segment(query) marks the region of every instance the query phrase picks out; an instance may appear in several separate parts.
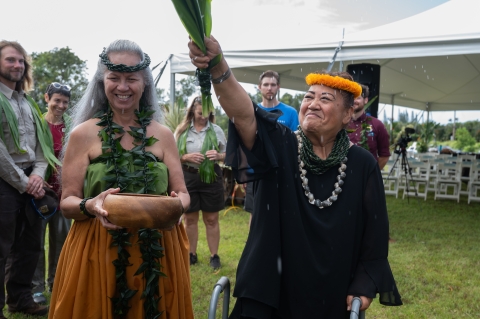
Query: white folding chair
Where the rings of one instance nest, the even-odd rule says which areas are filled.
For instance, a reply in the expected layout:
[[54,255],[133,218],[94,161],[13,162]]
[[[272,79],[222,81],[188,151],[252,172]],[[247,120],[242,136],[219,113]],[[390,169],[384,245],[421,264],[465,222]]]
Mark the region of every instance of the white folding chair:
[[456,199],[458,203],[460,200],[461,182],[461,162],[457,161],[456,163],[437,163],[437,176],[435,186],[435,195],[434,199],[437,200],[437,198],[450,199]]
[[480,201],[480,161],[479,160],[475,161],[471,168],[470,180],[468,186],[468,203],[469,205],[471,201]]
[[401,158],[395,165],[396,159],[388,159],[387,163],[382,171],[382,176],[384,184],[385,194],[388,195],[395,195],[397,199],[399,190],[398,188],[399,176],[401,166],[400,168],[401,162],[400,164]]

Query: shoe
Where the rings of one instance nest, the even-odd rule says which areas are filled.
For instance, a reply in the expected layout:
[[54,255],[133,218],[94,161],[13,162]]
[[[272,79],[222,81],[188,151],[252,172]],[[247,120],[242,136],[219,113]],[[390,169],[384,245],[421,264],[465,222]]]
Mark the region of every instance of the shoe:
[[47,299],[46,298],[41,292],[36,292],[38,293],[34,293],[32,297],[33,297],[34,302],[38,304],[43,305],[47,303]]
[[34,302],[33,301],[31,305],[30,306],[22,308],[18,308],[10,306],[8,306],[8,311],[11,313],[21,313],[26,314],[32,316],[43,316],[49,313],[49,306],[40,305]]
[[190,253],[190,265],[193,265],[197,263],[198,262],[198,258],[196,254]]
[[211,257],[210,258],[210,266],[215,270],[219,269],[221,266],[220,257],[216,254],[215,254]]

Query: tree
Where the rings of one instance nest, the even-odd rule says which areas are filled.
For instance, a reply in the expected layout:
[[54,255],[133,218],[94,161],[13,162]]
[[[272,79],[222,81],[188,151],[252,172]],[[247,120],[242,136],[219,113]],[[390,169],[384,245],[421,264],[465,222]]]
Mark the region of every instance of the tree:
[[456,140],[455,147],[463,151],[468,152],[475,152],[475,144],[476,142],[474,137],[472,137],[468,130],[464,127],[463,127],[456,129]]
[[39,53],[32,53],[33,76],[35,83],[34,91],[30,94],[42,109],[46,110],[46,104],[44,100],[44,94],[49,84],[53,82],[57,82],[71,86],[71,98],[70,105],[74,105],[77,100],[81,97],[88,84],[86,76],[86,61],[82,60],[71,51],[69,47],[63,48],[54,48],[53,50]]
[[185,78],[178,81],[176,81],[176,85],[175,86],[176,88],[175,93],[176,103],[179,102],[179,99],[183,99],[181,100],[185,102],[185,104],[188,108],[189,103],[188,103],[191,98],[193,94],[199,94],[197,90],[196,79],[197,78],[193,76],[189,76]]
[[430,121],[419,125],[418,148],[419,147],[418,151],[421,152],[426,152],[428,149],[429,144],[433,138],[435,131],[439,126],[439,124],[433,121]]

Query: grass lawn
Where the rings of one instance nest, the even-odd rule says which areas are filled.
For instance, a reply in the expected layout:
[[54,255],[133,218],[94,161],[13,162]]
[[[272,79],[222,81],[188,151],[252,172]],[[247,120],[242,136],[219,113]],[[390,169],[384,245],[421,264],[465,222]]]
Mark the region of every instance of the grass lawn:
[[[383,307],[375,299],[367,313],[366,318],[478,318],[480,313],[480,250],[478,246],[480,242],[480,203],[467,204],[466,197],[462,196],[460,203],[448,200],[434,201],[432,195],[425,201],[412,198],[408,201],[387,196],[387,203],[390,221],[390,233],[395,242],[390,244],[389,260],[405,305],[398,307]],[[200,223],[198,250],[199,263],[191,268],[191,273],[193,300],[196,318],[207,318],[209,304],[214,285],[222,276],[226,276],[231,280],[233,292],[236,267],[244,246],[248,233],[248,214],[242,210],[230,210],[225,216],[222,210],[220,215],[221,237],[219,253],[223,267],[215,273],[208,267],[209,255],[203,223]],[[26,319],[28,316],[12,315],[5,311],[9,318],[18,319]],[[221,318],[222,297],[220,298],[216,318]],[[230,310],[236,300],[232,297],[230,303]]]

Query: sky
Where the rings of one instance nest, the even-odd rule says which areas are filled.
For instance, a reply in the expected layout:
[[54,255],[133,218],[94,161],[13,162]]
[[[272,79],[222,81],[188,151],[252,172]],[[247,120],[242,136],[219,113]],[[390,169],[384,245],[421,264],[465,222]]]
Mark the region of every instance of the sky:
[[[42,52],[67,46],[80,58],[87,61],[89,79],[93,75],[99,55],[105,46],[116,39],[128,39],[137,42],[152,59],[152,66],[166,60],[171,53],[187,53],[188,35],[178,17],[170,0],[87,0],[81,1],[61,0],[24,0],[19,4],[2,10],[2,19],[0,19],[0,39],[15,40],[21,43],[28,52]],[[263,48],[317,43],[340,39],[344,28],[346,34],[393,22],[427,10],[443,3],[449,0],[248,0],[212,0],[213,33],[225,50]],[[453,117],[453,112],[433,112],[433,121],[448,123],[448,119]],[[158,86],[169,91],[169,69],[168,66]],[[472,115],[462,115],[469,112],[457,112],[456,116],[460,122],[472,119]],[[251,93],[255,92],[254,85],[244,85],[245,89]],[[389,118],[391,113],[390,106],[385,106]],[[379,114],[379,118],[383,120],[383,114]]]

